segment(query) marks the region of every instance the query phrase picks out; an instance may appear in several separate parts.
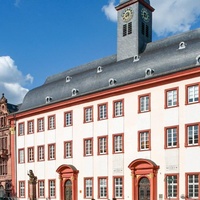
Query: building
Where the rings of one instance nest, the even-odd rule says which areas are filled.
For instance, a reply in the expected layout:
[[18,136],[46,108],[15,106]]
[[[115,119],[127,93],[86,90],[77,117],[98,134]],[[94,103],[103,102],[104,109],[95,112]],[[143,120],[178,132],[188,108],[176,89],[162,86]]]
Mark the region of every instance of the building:
[[17,161],[16,170],[12,176],[18,176],[14,187],[20,199],[27,199],[29,190],[27,172],[32,169],[37,178],[37,193],[38,199],[76,200],[89,199],[162,200],[171,199],[176,200],[181,199],[200,199],[199,185],[200,181],[200,128],[200,120],[199,116],[200,110],[200,29],[187,32],[158,41],[152,43],[152,14],[154,10],[151,6],[149,0],[121,0],[116,9],[118,13],[117,44],[117,54],[74,68],[52,76],[48,77],[43,85],[28,92],[24,99],[19,111],[9,117],[13,128],[12,140],[15,140]]
[[13,179],[16,177],[12,177],[11,174],[12,166],[15,162],[16,161],[11,159],[11,154],[15,152],[11,152],[11,142],[10,125],[8,119],[8,115],[18,110],[18,106],[11,104],[8,103],[6,98],[5,97],[3,93],[2,96],[0,100],[0,197],[11,197],[15,195],[13,192],[12,183]]

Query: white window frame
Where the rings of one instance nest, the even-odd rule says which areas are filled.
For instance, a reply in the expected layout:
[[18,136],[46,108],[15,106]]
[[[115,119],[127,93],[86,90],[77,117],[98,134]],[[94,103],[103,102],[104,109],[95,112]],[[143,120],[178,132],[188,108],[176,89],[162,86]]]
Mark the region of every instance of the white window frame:
[[56,187],[55,189],[56,185],[54,184],[56,184],[55,180],[49,180],[49,197],[51,198],[55,198],[56,194]]
[[172,107],[177,106],[177,103],[178,93],[177,89],[173,89],[175,90],[171,90],[167,91],[167,107]]
[[107,198],[107,186],[108,182],[107,184],[107,178],[99,178],[99,198]]
[[199,85],[194,85],[192,86],[188,86],[188,92],[187,90],[188,94],[188,104],[198,102],[199,100]]
[[92,178],[86,178],[85,181],[85,198],[92,198],[93,192],[93,182]]
[[199,197],[199,175],[197,174],[193,174],[195,175],[190,174],[189,176],[188,174],[188,181],[187,179],[188,183],[188,197],[191,198],[195,198],[195,199]]
[[93,110],[93,108],[92,107],[88,107],[86,108],[85,109],[85,122],[87,123],[88,122],[92,122]]
[[[166,140],[167,144],[167,148],[172,148],[177,147],[178,143],[178,132],[176,127],[172,127],[174,128],[167,128],[167,134],[166,132],[167,136],[167,142]],[[170,144],[171,142],[171,146]]]
[[72,124],[72,111],[68,111],[70,112],[66,112],[65,115],[65,126],[71,126]]
[[139,137],[140,147],[140,151],[147,150],[151,149],[150,148],[150,135],[149,131],[141,131],[143,132],[139,132]]
[[114,178],[114,192],[115,198],[122,198],[123,196],[123,178],[121,177],[118,177]]
[[99,105],[99,120],[102,120],[107,119],[107,104],[106,103],[104,104]]
[[38,196],[40,198],[44,198],[45,196],[45,181],[43,180],[39,180],[38,183],[38,188],[39,186],[38,193],[39,193]]
[[48,154],[49,160],[55,160],[55,153],[56,155],[55,148],[55,144],[49,144],[48,147]]
[[72,141],[66,141],[64,144],[65,154],[65,158],[72,158]]
[[34,147],[28,147],[28,162],[34,162]]
[[[199,143],[199,125],[197,124],[193,125],[191,125],[187,126],[187,137],[186,135],[187,139],[187,145],[189,146],[198,145]],[[195,136],[196,138],[197,136],[197,142],[196,140]]]
[[107,154],[107,144],[108,146],[107,141],[107,137],[100,137],[98,138],[99,146],[99,154]]
[[45,159],[45,147],[43,146],[38,146],[38,161],[44,161]]
[[139,100],[140,102],[140,112],[148,112],[150,109],[150,96],[148,95],[144,96],[140,96]]
[[119,135],[114,135],[114,153],[119,153],[123,152],[123,135],[121,134],[117,134]]
[[92,138],[86,138],[88,139],[84,139],[84,144],[85,152],[84,150],[85,156],[92,156],[93,151],[92,153],[93,150],[92,147],[93,149],[93,142]]
[[119,117],[123,116],[123,101],[121,100],[119,101],[115,101],[114,104],[114,117]]

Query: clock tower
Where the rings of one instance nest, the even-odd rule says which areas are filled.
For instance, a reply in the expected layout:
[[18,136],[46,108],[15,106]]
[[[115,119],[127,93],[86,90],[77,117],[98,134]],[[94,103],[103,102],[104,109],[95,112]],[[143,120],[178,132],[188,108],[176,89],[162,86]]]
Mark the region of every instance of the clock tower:
[[118,17],[117,40],[117,59],[118,61],[126,59],[131,57],[135,57],[139,56],[139,54],[145,50],[146,44],[152,41],[152,13],[154,10],[154,8],[150,6],[150,1],[148,0],[120,0],[120,4],[116,7],[116,9],[118,13]]

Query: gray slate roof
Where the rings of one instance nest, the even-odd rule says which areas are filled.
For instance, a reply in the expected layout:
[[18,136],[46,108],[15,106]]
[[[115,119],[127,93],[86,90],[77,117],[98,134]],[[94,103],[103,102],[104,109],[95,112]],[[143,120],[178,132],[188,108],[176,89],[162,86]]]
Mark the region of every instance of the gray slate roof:
[[[142,81],[146,79],[155,77],[199,66],[197,63],[196,59],[200,54],[200,29],[190,31],[174,36],[169,37],[165,39],[154,42],[148,43],[144,52],[139,55],[139,61],[133,62],[134,58],[131,58],[117,62],[117,56],[115,55],[97,60],[84,65],[79,66],[55,75],[48,77],[43,85],[32,90],[27,93],[21,106],[19,112],[47,105],[46,101],[46,97],[51,97],[52,99],[50,103],[53,103],[73,98],[72,93],[72,89],[77,89],[78,93],[75,97],[92,93],[135,82]],[[145,71],[149,68],[153,69],[154,72],[152,76],[145,76]],[[109,86],[109,80],[112,79],[117,80],[114,86]],[[179,49],[180,42],[184,42],[186,48]],[[97,69],[100,65],[102,68],[102,73],[97,73]],[[70,82],[66,82],[66,77],[70,76]]]

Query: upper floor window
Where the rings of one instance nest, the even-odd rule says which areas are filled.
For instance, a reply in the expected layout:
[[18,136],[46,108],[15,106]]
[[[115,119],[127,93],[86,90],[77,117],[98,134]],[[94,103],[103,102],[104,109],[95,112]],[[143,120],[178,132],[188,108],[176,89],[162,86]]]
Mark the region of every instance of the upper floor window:
[[51,160],[55,160],[56,158],[56,148],[55,144],[49,144],[48,147],[48,159]]
[[199,84],[196,84],[192,85],[187,85],[186,88],[186,101],[187,99],[186,104],[196,103],[199,102]]
[[84,108],[84,123],[92,122],[93,120],[93,107],[92,106]]
[[48,116],[48,129],[50,130],[55,129],[56,124],[55,123],[55,115],[50,115],[52,116]]
[[120,117],[124,115],[123,111],[124,113],[124,100],[116,100],[118,101],[114,101],[113,104],[114,108],[113,109],[114,113],[113,117]]
[[175,88],[171,89],[165,90],[165,102],[166,100],[165,104],[165,108],[168,108],[178,106],[178,88]]
[[165,182],[166,186],[165,189],[166,187],[166,191],[165,193],[166,199],[177,199],[178,197],[178,175],[176,174],[168,174],[170,175],[166,175],[165,180],[166,180]]
[[150,94],[145,94],[147,95],[140,95],[139,98],[139,112],[141,113],[142,112],[146,112],[150,111]]
[[28,121],[28,134],[30,134],[34,133],[34,121],[32,120],[30,121]]
[[24,147],[23,149],[19,149],[18,152],[18,163],[24,163],[25,161],[25,156]]
[[20,123],[18,125],[18,134],[19,136],[24,135],[24,122]]
[[123,139],[124,141],[123,134],[114,134],[113,137],[113,153],[123,153],[124,151],[124,142]]
[[187,186],[186,195],[187,197],[193,199],[193,198],[196,199],[200,199],[199,186],[199,178],[200,174],[198,173],[189,173],[191,174],[187,174],[186,177],[187,180],[186,181]]
[[176,126],[174,127],[169,127],[165,128],[165,148],[174,148],[179,147],[179,142],[178,127]]
[[19,197],[21,198],[25,198],[25,181],[19,181]]
[[28,150],[28,162],[34,162],[34,147],[29,147]]
[[72,141],[67,141],[65,142],[64,143],[64,158],[72,158]]
[[98,155],[103,155],[108,154],[108,149],[107,144],[108,146],[108,141],[106,140],[108,140],[107,136],[102,136],[98,137]]
[[44,118],[39,118],[37,121],[37,127],[38,125],[37,129],[39,133],[40,132],[44,131]]
[[91,138],[86,138],[88,139],[84,139],[84,156],[92,156],[93,154],[93,139]]
[[45,159],[45,148],[43,144],[42,146],[38,146],[38,150],[37,148],[38,152],[38,161],[44,161]]
[[3,176],[7,175],[7,160],[1,159],[0,162],[0,176],[2,176],[3,174]]
[[72,111],[67,111],[69,112],[65,112],[64,115],[64,126],[72,126]]
[[107,103],[103,104],[98,105],[98,120],[102,120],[107,119]]
[[150,131],[148,130],[144,131],[139,131],[138,140],[139,138],[139,145],[138,143],[139,147],[139,151],[150,150]]
[[93,196],[93,179],[91,178],[84,178],[84,198],[90,198],[90,200]]
[[118,199],[119,197],[120,199],[123,198],[124,194],[123,196],[123,185],[124,185],[123,181],[123,177],[114,177],[114,182],[113,180],[114,184],[113,187],[114,193],[114,197]]
[[191,146],[200,145],[199,136],[199,124],[188,124],[190,125],[186,125],[186,146]]

